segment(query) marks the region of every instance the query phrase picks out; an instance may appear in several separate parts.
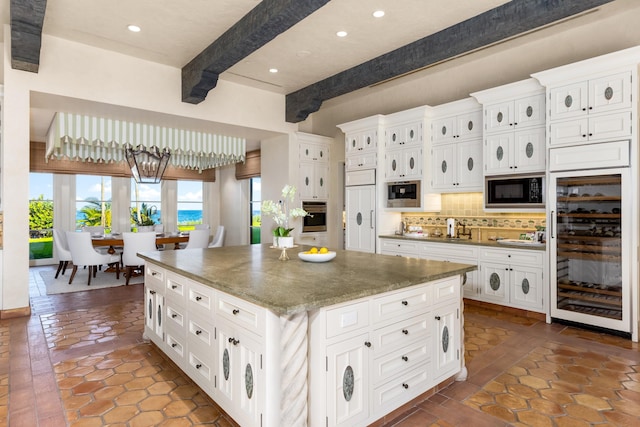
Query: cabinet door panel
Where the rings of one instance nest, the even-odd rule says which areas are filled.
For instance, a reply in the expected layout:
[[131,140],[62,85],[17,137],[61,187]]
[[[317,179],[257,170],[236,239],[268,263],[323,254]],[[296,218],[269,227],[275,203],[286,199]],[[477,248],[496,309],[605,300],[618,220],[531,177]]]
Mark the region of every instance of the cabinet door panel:
[[371,349],[364,345],[368,339],[368,334],[362,334],[345,341],[327,347],[328,368],[327,383],[327,414],[330,426],[352,426],[360,424],[369,417],[369,361]]
[[422,177],[422,149],[418,148],[407,148],[402,151],[403,172],[401,175],[402,178],[412,179],[416,179]]
[[457,138],[463,139],[482,136],[482,111],[481,109],[471,112],[456,117],[457,125]]
[[572,120],[561,122],[552,122],[549,127],[550,137],[550,146],[575,143],[587,141],[588,125],[588,118],[583,118],[581,119]]
[[237,366],[238,370],[236,371],[238,388],[236,398],[236,403],[235,407],[242,416],[236,416],[237,420],[243,425],[260,425],[260,416],[262,409],[264,396],[260,395],[262,376],[260,365],[260,356],[261,348],[259,344],[244,335],[239,338],[240,343],[236,346]]
[[569,85],[550,89],[550,107],[550,115],[552,120],[574,117],[584,115],[588,104],[588,83],[585,81]]
[[602,116],[590,117],[588,126],[589,130],[589,140],[619,138],[631,136],[632,130],[632,117],[631,112],[621,112],[623,113],[609,114]]
[[314,198],[319,199],[328,199],[329,174],[329,166],[316,165],[315,176],[315,184],[316,186],[315,191]]
[[512,144],[514,136],[513,133],[502,133],[504,134],[489,135],[486,140],[486,145],[484,153],[484,161],[487,173],[506,173],[511,172],[510,148]]
[[520,128],[527,126],[543,125],[546,119],[545,104],[545,94],[540,94],[516,100],[515,103],[515,125]]
[[315,172],[315,168],[313,163],[305,162],[300,164],[299,188],[298,190],[300,194],[300,199],[312,199],[314,195]]
[[589,81],[589,113],[596,113],[624,108],[631,108],[632,104],[631,95],[631,72],[625,72]]
[[375,252],[375,186],[369,185],[370,186],[347,187],[345,191],[346,221],[346,236],[345,249],[350,250],[357,250],[371,253]]
[[488,131],[495,131],[508,130],[513,128],[513,111],[514,105],[513,101],[504,102],[485,107],[485,129]]
[[394,150],[392,151],[388,151],[385,155],[385,176],[387,180],[392,180],[401,178],[402,170],[401,164],[402,160],[402,154],[401,150]]
[[539,311],[543,309],[542,292],[542,288],[543,280],[541,268],[525,267],[520,266],[513,268],[512,274],[511,297],[511,302],[523,308],[530,308]]
[[535,129],[515,132],[514,151],[515,162],[514,167],[519,172],[544,172],[546,167],[545,156],[546,147],[545,140],[545,132],[544,128],[539,128]]
[[434,344],[435,378],[445,378],[456,372],[460,367],[460,356],[457,344],[459,340],[460,332],[458,303],[455,303],[434,309],[433,313],[434,317],[434,325],[436,329],[434,336],[435,340]]
[[432,185],[434,189],[448,189],[454,186],[454,181],[456,176],[455,171],[454,156],[456,144],[448,144],[434,147],[432,151],[433,165],[432,171],[433,181]]
[[482,156],[483,149],[481,140],[458,143],[457,150],[457,161],[458,187],[467,191],[473,190],[482,191],[483,185]]
[[508,302],[508,266],[503,264],[481,263],[482,289],[483,298],[502,304]]
[[434,121],[432,125],[432,140],[434,144],[440,143],[453,142],[455,134],[456,118],[454,117],[448,117]]

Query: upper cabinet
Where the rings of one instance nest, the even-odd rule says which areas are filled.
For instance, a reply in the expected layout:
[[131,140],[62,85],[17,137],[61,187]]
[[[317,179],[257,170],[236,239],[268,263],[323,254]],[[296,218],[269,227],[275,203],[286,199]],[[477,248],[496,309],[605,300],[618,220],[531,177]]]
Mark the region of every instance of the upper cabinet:
[[299,155],[299,182],[298,187],[299,195],[301,200],[328,200],[328,193],[330,164],[330,150],[331,138],[297,132]]
[[423,176],[423,151],[424,145],[423,130],[425,118],[425,107],[418,108],[393,114],[385,117],[385,178],[386,182],[393,181],[421,180]]
[[383,119],[383,115],[376,115],[338,126],[345,134],[345,169],[347,172],[361,170],[367,170],[376,169],[377,165],[378,157],[379,135],[384,133],[381,129]]
[[545,171],[546,165],[545,122],[546,118],[544,89],[534,78],[478,92],[471,94],[483,105],[484,119],[483,154],[485,176],[528,173],[540,173]]
[[463,192],[482,191],[483,185],[482,164],[482,106],[471,97],[461,100],[434,107],[432,111],[431,132],[431,184],[434,191],[445,192]]
[[549,105],[547,113],[548,136],[547,140],[550,147],[623,140],[632,138],[634,134],[635,108],[633,96],[635,79],[637,75],[637,65],[640,61],[640,47],[635,47],[534,74],[532,75],[547,87],[547,101]]

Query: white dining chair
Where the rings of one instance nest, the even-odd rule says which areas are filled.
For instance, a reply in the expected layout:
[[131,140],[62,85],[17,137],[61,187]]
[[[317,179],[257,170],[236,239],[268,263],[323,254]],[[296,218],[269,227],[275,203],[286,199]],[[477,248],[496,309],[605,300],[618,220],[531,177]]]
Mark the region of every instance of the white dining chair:
[[123,234],[124,250],[122,256],[122,261],[126,271],[125,270],[126,285],[129,284],[130,279],[137,269],[142,274],[144,274],[144,269],[145,261],[137,256],[138,253],[143,252],[149,252],[156,251],[156,232],[150,232],[136,233],[130,232],[124,232]]
[[205,229],[208,230],[210,229],[210,225],[208,224],[196,224],[194,227],[194,229],[199,230]]
[[208,247],[212,248],[217,247],[222,247],[224,243],[225,234],[225,230],[224,226],[220,225],[216,228],[216,232],[211,243],[210,243]]
[[119,279],[120,265],[120,254],[104,254],[95,250],[91,241],[91,236],[89,232],[77,232],[67,231],[66,235],[73,262],[73,268],[69,282],[71,284],[79,266],[88,266],[88,286],[90,285],[92,276],[95,277],[99,266],[106,264],[116,268],[116,278]]
[[209,243],[210,235],[208,229],[194,229],[189,232],[189,239],[185,248],[186,249],[194,249],[207,248]]
[[68,245],[65,232],[61,230],[57,229],[53,229],[53,241],[55,249],[55,257],[59,259],[59,264],[55,276],[56,280],[57,279],[61,271],[63,276],[69,263],[69,262],[73,260]]

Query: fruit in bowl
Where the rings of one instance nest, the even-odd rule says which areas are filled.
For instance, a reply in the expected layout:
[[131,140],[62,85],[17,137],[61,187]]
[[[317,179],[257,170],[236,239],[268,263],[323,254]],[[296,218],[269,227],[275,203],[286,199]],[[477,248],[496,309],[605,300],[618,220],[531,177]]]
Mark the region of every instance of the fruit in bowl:
[[312,262],[324,262],[329,261],[337,256],[335,251],[329,251],[326,247],[322,247],[319,249],[316,247],[312,247],[310,250],[297,253],[300,258],[305,261]]
[[326,247],[321,247],[319,250],[317,247],[313,247],[309,250],[302,253],[309,254],[326,254],[330,252]]

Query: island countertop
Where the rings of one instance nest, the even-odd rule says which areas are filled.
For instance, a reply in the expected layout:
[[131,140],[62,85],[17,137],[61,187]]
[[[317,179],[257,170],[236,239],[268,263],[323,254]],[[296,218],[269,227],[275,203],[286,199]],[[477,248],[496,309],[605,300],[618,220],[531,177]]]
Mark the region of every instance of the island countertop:
[[279,261],[280,250],[272,248],[267,244],[203,249],[174,250],[140,253],[141,258],[203,284],[271,310],[278,315],[289,315],[319,308],[456,275],[475,270],[478,266],[474,265],[339,250],[332,261],[321,263],[305,262],[298,258],[298,253],[309,248],[303,246],[286,250],[291,260]]

